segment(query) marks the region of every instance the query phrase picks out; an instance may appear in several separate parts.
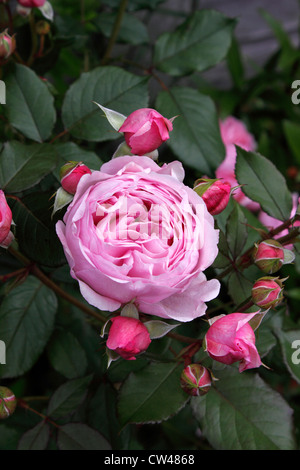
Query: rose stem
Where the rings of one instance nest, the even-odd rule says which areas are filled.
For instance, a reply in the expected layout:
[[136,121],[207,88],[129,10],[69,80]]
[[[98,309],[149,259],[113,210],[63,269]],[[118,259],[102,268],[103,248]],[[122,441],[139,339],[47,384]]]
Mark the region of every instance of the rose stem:
[[121,0],[121,2],[119,8],[113,28],[107,47],[101,62],[101,65],[105,65],[108,61],[110,57],[111,52],[117,39],[122,22],[125,11],[127,6],[128,0]]

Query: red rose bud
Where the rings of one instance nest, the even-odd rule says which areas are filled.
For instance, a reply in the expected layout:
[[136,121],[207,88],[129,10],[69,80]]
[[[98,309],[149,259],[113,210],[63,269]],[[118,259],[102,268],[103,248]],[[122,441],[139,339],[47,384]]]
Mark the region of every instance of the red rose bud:
[[6,29],[5,31],[0,34],[0,60],[3,59],[7,59],[14,51],[16,47],[16,43],[15,38],[14,36],[11,37],[8,33]]
[[194,396],[199,396],[204,395],[210,390],[211,384],[211,377],[209,372],[206,368],[199,364],[190,364],[183,370],[180,379],[180,384],[182,389],[188,394]]
[[6,387],[2,386],[0,386],[0,421],[1,419],[5,419],[7,418],[13,414],[16,408],[17,402],[16,398],[12,391]]
[[12,213],[10,208],[7,203],[4,193],[1,189],[0,192],[0,246],[6,248],[10,245],[14,238],[14,236],[10,229],[12,222]]
[[119,132],[123,132],[127,144],[130,148],[133,155],[145,155],[155,150],[165,141],[169,139],[169,132],[172,131],[173,127],[172,121],[174,118],[170,120],[164,117],[154,109],[148,108],[141,108],[130,114],[119,129]]
[[277,272],[281,268],[284,263],[284,258],[285,256],[283,247],[280,243],[272,239],[268,239],[261,242],[256,247],[254,253],[254,261],[257,266],[264,272],[270,274]]
[[282,282],[279,278],[267,277],[262,277],[255,282],[252,289],[252,300],[254,304],[261,307],[266,309],[271,308],[275,308],[283,299],[283,286]]
[[111,319],[112,324],[110,328],[106,345],[108,349],[113,350],[126,360],[136,360],[136,355],[145,351],[151,343],[150,335],[145,325],[139,320],[132,317],[122,316],[118,316]]
[[197,180],[195,184],[194,191],[196,191],[199,196],[201,196],[205,203],[210,214],[212,215],[216,215],[222,212],[226,207],[229,201],[231,193],[231,187],[230,183],[221,181],[222,180],[200,178],[202,179]]
[[61,184],[64,190],[71,194],[75,194],[79,181],[83,175],[92,173],[90,169],[85,165],[80,162],[71,161],[62,166],[60,172]]

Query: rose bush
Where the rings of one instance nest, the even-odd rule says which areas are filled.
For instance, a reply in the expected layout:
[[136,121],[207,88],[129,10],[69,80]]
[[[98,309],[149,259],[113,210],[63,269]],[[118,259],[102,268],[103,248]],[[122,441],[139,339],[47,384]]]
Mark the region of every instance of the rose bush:
[[79,182],[75,196],[64,217],[64,221],[57,222],[57,233],[63,245],[71,270],[71,276],[78,280],[82,294],[90,304],[104,310],[115,311],[123,304],[134,300],[140,311],[161,317],[189,321],[204,314],[206,309],[205,302],[215,298],[219,291],[219,282],[213,279],[208,281],[203,271],[212,264],[217,254],[218,232],[204,202],[193,190],[182,183],[184,173],[181,163],[175,162],[160,167],[148,157],[128,157],[124,156],[112,160],[90,175],[84,175]]
[[[105,450],[110,464],[115,451],[166,449],[173,454],[160,462],[196,464],[200,450],[291,450],[300,447],[299,421],[300,373],[299,322],[299,216],[292,207],[292,193],[299,193],[299,76],[299,49],[271,13],[279,7],[270,1],[269,12],[260,11],[279,45],[263,66],[253,69],[249,80],[238,32],[249,22],[251,7],[229,17],[219,11],[202,8],[202,2],[173,2],[162,0],[49,0],[0,0],[0,203],[0,233],[5,242],[0,249],[0,450]],[[260,267],[270,271],[280,269],[280,278],[262,274]],[[275,220],[263,221],[257,208]],[[217,86],[210,82],[211,73],[217,77]],[[274,238],[281,246],[279,254],[273,244]],[[178,449],[187,449],[179,460]],[[254,317],[252,311],[264,309]]]

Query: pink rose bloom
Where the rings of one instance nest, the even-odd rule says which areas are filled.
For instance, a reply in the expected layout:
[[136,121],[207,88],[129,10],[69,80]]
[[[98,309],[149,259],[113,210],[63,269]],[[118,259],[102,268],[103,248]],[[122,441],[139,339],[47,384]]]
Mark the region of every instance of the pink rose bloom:
[[139,320],[135,318],[123,316],[118,316],[111,319],[112,324],[110,328],[108,338],[106,344],[107,348],[114,351],[127,360],[136,360],[135,355],[142,353],[149,347],[151,341],[149,333],[145,325]]
[[7,203],[4,193],[1,189],[0,192],[0,246],[7,248],[10,244],[13,241],[14,237],[10,229],[12,221],[12,213],[10,208]]
[[[235,176],[236,152],[235,144],[247,151],[254,151],[256,146],[254,138],[248,131],[243,123],[237,119],[229,115],[225,120],[220,122],[220,127],[221,135],[226,151],[226,155],[224,160],[218,168],[217,167],[216,174],[217,178],[222,178],[230,183],[232,188],[239,185]],[[242,205],[253,211],[259,210],[260,206],[259,204],[251,200],[243,193],[241,188],[239,188],[234,191],[233,195],[234,199]]]
[[46,0],[17,0],[20,5],[27,8],[41,7],[45,4]]
[[204,314],[206,309],[205,301],[209,301],[218,295],[220,286],[216,279],[207,281],[203,271],[212,264],[217,254],[218,232],[214,227],[214,219],[208,212],[204,201],[190,188],[183,184],[184,172],[181,163],[176,161],[160,167],[148,157],[122,156],[114,159],[102,165],[101,170],[82,176],[73,199],[62,221],[57,222],[57,233],[62,243],[71,271],[72,277],[78,280],[81,292],[87,301],[101,310],[116,311],[121,305],[134,301],[140,311],[161,317],[185,321],[189,321]]
[[[270,216],[266,213],[264,211],[260,211],[258,215],[259,220],[269,231],[276,228],[283,223],[283,222]],[[293,196],[293,205],[290,217],[293,217],[296,213],[297,207],[300,202],[300,199],[298,194],[297,193],[293,193],[292,198]],[[288,229],[285,229],[278,234],[274,236],[275,239],[278,238],[282,237],[288,234]],[[293,225],[295,227],[299,227],[300,225],[300,221],[296,221]],[[286,250],[287,249],[293,249],[293,245],[291,244],[289,245],[285,245]]]
[[165,141],[169,139],[169,133],[173,128],[172,122],[164,117],[154,109],[148,108],[143,108],[135,111],[128,116],[118,131],[123,132],[127,144],[130,148],[132,153],[136,155],[144,155],[155,150]]
[[211,325],[205,336],[206,349],[210,357],[217,361],[228,365],[240,361],[239,372],[243,372],[244,370],[259,367],[261,363],[260,357],[255,346],[255,335],[253,329],[248,323],[258,312],[246,314],[242,313],[234,313],[226,315],[216,319]]

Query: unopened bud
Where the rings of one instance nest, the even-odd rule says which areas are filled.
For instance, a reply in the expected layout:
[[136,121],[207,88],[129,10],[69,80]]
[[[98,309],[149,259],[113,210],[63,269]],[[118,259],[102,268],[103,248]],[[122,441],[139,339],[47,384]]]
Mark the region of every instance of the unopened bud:
[[265,309],[271,308],[275,308],[283,299],[283,285],[282,281],[278,278],[270,277],[266,276],[259,279],[254,283],[252,290],[252,300],[254,304],[261,307]]
[[6,29],[5,31],[0,34],[0,60],[3,59],[7,59],[14,51],[16,47],[16,43],[15,38],[14,36],[11,37],[8,33]]
[[3,386],[0,386],[0,420],[2,419],[6,419],[14,413],[17,403],[16,397],[15,396],[12,391],[8,388]]
[[226,207],[229,201],[231,192],[231,187],[230,183],[215,179],[200,178],[195,183],[194,190],[204,201],[210,214],[212,215],[216,215],[222,212]]
[[44,20],[41,20],[36,23],[36,31],[38,35],[47,35],[51,31],[51,27],[49,23],[48,22]]
[[61,184],[64,190],[71,194],[75,194],[78,184],[83,175],[92,173],[90,169],[85,165],[80,162],[71,161],[62,166],[60,172]]
[[284,263],[284,250],[282,245],[278,242],[271,239],[262,241],[255,249],[254,252],[254,261],[257,266],[264,272],[270,274],[277,272],[281,268]]
[[180,384],[182,389],[188,394],[194,396],[199,396],[204,395],[210,390],[211,384],[211,376],[209,372],[206,368],[199,364],[190,364],[183,370],[180,379]]

